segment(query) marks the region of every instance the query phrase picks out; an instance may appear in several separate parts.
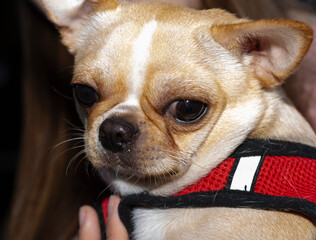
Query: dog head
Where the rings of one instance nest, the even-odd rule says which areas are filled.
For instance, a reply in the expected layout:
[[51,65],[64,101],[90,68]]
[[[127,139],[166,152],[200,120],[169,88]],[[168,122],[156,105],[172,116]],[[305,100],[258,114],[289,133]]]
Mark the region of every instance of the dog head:
[[171,194],[196,180],[207,173],[226,157],[246,138],[268,125],[267,109],[269,108],[266,95],[276,96],[274,90],[297,67],[307,50],[312,38],[312,31],[304,24],[287,20],[263,20],[254,22],[244,19],[238,19],[234,15],[218,9],[200,11],[162,4],[133,3],[110,0],[89,1],[85,0],[41,0],[49,17],[59,28],[64,43],[75,56],[75,66],[72,84],[79,114],[85,126],[85,144],[87,156],[94,166],[99,169],[121,194],[146,190],[162,194]]

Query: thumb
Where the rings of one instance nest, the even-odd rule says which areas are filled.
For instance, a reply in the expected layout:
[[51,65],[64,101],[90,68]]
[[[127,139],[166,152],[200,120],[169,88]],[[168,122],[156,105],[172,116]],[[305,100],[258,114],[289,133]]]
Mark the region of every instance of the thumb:
[[96,213],[95,209],[89,206],[84,206],[80,208],[79,213],[79,223],[80,227],[79,232],[79,240],[101,240],[101,234],[97,212]]

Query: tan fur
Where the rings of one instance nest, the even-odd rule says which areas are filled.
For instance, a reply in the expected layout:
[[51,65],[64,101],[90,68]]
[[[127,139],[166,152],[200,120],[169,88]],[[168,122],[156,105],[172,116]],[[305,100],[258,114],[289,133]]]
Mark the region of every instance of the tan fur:
[[[252,66],[255,70],[256,78],[260,79],[263,86],[266,87],[274,87],[282,83],[285,77],[289,76],[298,66],[304,56],[309,48],[313,37],[312,29],[301,23],[287,20],[271,20],[268,22],[264,19],[265,23],[263,26],[259,20],[255,23],[248,23],[219,26],[212,27],[211,30],[214,39],[219,42],[223,46],[237,55],[243,54],[242,42],[249,38],[266,37],[263,35],[267,33],[271,35],[272,30],[273,34],[283,36],[285,41],[291,37],[295,37],[302,38],[298,41],[301,45],[299,46],[300,50],[297,57],[292,56],[295,61],[288,66],[288,69],[283,69],[281,65],[279,70],[275,65],[275,72],[262,71],[257,69],[258,65],[264,64],[260,59],[260,55],[252,62]],[[276,25],[280,25],[274,29],[270,29],[266,27],[267,23],[271,26]],[[287,45],[287,42],[281,42],[277,44]],[[291,51],[292,46],[289,45],[287,51]],[[299,35],[301,31],[304,35]],[[289,59],[284,59],[284,61],[289,61]],[[260,33],[260,37],[256,35]],[[279,58],[281,56],[275,56]],[[279,24],[282,23],[282,26]],[[264,45],[263,41],[262,45]]]
[[[235,239],[254,239],[258,240],[275,239],[285,239],[289,240],[304,239],[313,239],[315,232],[313,224],[305,218],[302,217],[298,218],[294,214],[282,212],[275,214],[275,212],[269,211],[263,211],[251,209],[240,209],[214,208],[207,212],[202,209],[188,210],[180,210],[182,218],[177,217],[174,213],[174,216],[169,210],[169,217],[172,218],[172,223],[170,227],[170,232],[167,233],[165,239],[177,239],[174,237],[181,233],[181,239],[185,240],[194,239],[216,239],[220,240]],[[192,221],[191,216],[199,216],[198,221]],[[265,225],[269,225],[269,228],[261,227]],[[192,239],[192,232],[194,232],[194,236]],[[287,234],[290,230],[291,235]],[[234,220],[231,219],[233,215]],[[163,214],[162,212],[158,214]]]
[[97,11],[101,11],[112,10],[116,9],[119,5],[118,1],[114,0],[91,0],[91,2],[95,3],[94,6],[94,10]]
[[[253,22],[238,18],[222,10],[197,11],[163,4],[117,4],[113,1],[102,1],[91,12],[89,7],[83,19],[67,26],[63,26],[63,18],[56,18],[60,13],[47,9],[52,20],[57,24],[70,29],[62,32],[67,45],[75,55],[76,66],[73,83],[87,84],[100,93],[100,101],[87,111],[80,111],[86,126],[86,149],[89,159],[95,167],[102,168],[111,180],[116,192],[124,195],[145,190],[154,194],[169,195],[196,181],[214,168],[240,144],[247,138],[269,138],[296,141],[316,146],[316,138],[308,124],[290,104],[277,85],[281,84],[286,76],[293,72],[306,52],[311,41],[311,31],[306,25],[286,20],[261,21]],[[209,239],[211,235],[213,239],[313,239],[316,234],[315,225],[304,217],[296,214],[258,210],[221,208],[217,209],[158,211],[140,210],[135,212],[136,225],[135,236],[139,239],[153,238],[158,239],[173,239],[180,234],[184,234],[184,239]],[[141,133],[136,145],[127,156],[106,152],[99,147],[98,136],[99,127],[103,120],[112,116],[119,117],[136,125]],[[152,40],[144,76],[145,81],[140,83],[137,94],[139,106],[120,106],[130,95],[133,83],[130,78],[133,67],[133,45],[145,25],[154,19],[157,24]],[[192,99],[207,103],[209,107],[206,115],[198,122],[186,125],[177,123],[166,111],[170,103],[180,99]],[[149,217],[156,217],[159,213],[162,217],[152,224],[162,226],[157,233],[151,232]],[[263,41],[263,48],[255,49],[253,45],[258,38]],[[192,229],[182,228],[188,222],[192,225]]]

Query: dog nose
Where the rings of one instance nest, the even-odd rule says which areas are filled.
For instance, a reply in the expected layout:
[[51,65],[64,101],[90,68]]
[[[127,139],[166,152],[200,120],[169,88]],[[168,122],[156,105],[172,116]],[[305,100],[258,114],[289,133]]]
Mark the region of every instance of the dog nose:
[[115,153],[120,152],[124,150],[128,144],[131,144],[135,139],[138,133],[138,130],[130,123],[120,119],[107,119],[100,125],[99,132],[99,139],[101,143],[104,148],[111,151]]

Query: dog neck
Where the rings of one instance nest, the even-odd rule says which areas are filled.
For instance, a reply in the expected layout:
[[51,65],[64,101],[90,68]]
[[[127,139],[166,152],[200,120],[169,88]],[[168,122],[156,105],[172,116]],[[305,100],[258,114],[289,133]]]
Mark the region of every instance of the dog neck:
[[283,90],[282,87],[277,87],[279,88],[265,90],[263,96],[265,99],[266,106],[265,111],[263,115],[262,120],[254,129],[251,133],[248,138],[259,138],[274,139],[286,141],[298,142],[312,146],[316,147],[316,137],[314,132],[310,125],[306,121],[293,105],[289,99],[288,99]]
[[[313,171],[316,165],[316,155],[315,148],[305,145],[291,142],[271,140],[254,139],[247,140],[242,144],[224,161],[207,175],[195,183],[168,197],[151,195],[147,193],[136,194],[124,197],[120,205],[120,217],[131,234],[132,230],[132,210],[136,207],[141,207],[155,209],[184,208],[207,208],[211,207],[248,208],[292,211],[301,213],[309,217],[316,223],[316,195],[313,189],[316,180]],[[106,222],[107,216],[108,197],[106,196],[98,203],[98,208],[101,220]],[[304,174],[297,174],[303,172]]]

